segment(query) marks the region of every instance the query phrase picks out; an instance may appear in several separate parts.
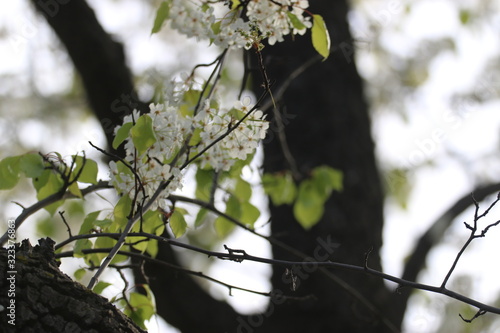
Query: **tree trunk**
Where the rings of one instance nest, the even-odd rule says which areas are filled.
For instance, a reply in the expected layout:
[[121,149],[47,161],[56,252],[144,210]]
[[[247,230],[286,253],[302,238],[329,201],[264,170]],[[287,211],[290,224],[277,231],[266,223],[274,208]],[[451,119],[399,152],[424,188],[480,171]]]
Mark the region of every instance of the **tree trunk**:
[[48,238],[39,240],[39,245],[32,247],[26,239],[15,247],[15,264],[7,260],[12,258],[6,249],[0,249],[0,303],[3,307],[0,317],[0,332],[36,333],[87,333],[129,332],[134,333],[145,332],[133,323],[131,319],[126,316],[104,298],[94,293],[70,278],[59,270],[59,262],[55,261],[54,256],[53,241]]
[[[283,96],[276,102],[285,120],[284,132],[294,163],[287,160],[276,131],[265,145],[264,170],[272,173],[291,169],[291,164],[295,163],[301,178],[307,178],[314,167],[326,165],[342,170],[344,177],[343,191],[333,194],[326,204],[324,216],[318,224],[308,231],[295,221],[292,206],[270,206],[272,233],[278,239],[318,260],[331,260],[359,265],[364,265],[364,254],[372,249],[368,262],[372,268],[380,269],[379,251],[382,244],[383,208],[383,198],[380,180],[376,166],[367,105],[364,98],[361,80],[354,65],[352,40],[346,18],[348,7],[345,0],[320,0],[311,2],[310,12],[322,15],[327,23],[332,39],[332,53],[326,61],[317,61],[289,83],[290,74],[317,56],[308,37],[298,37],[292,42],[279,43],[262,51],[268,76],[271,82],[275,82],[276,92],[285,81],[289,84]],[[272,283],[275,290],[290,292],[292,277],[297,279],[297,296],[309,296],[308,300],[288,302],[279,305],[271,304],[272,315],[263,324],[263,332],[337,332],[388,332],[391,326],[381,308],[389,294],[383,282],[357,273],[334,271],[335,277],[349,284],[347,288],[321,273],[304,270],[288,275],[284,269],[275,266],[272,277]],[[273,245],[274,258],[298,260],[287,252]],[[257,76],[254,80],[256,94],[262,94],[261,78]],[[330,256],[325,256],[325,242],[332,251]]]

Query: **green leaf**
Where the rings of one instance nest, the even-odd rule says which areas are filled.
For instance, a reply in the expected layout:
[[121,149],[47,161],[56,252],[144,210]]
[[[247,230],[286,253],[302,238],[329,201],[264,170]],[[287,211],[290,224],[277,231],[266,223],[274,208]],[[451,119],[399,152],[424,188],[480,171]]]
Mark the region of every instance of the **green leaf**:
[[[64,183],[60,175],[52,170],[45,170],[40,177],[33,179],[34,186],[37,191],[37,199],[42,200],[62,190]],[[64,200],[60,200],[43,208],[53,215],[59,206],[61,206]]]
[[89,213],[85,218],[80,228],[79,235],[82,235],[90,233],[94,228],[94,223],[99,215],[100,211],[95,211],[90,213]]
[[45,169],[45,167],[42,156],[36,153],[28,153],[20,156],[20,170],[29,178],[34,178],[38,177],[42,174]]
[[106,282],[98,282],[94,287],[93,289],[92,289],[94,293],[98,294],[102,294],[103,290],[113,284]]
[[[130,246],[136,250],[142,253],[143,253],[147,250],[148,244],[149,239],[147,237],[137,236],[130,236],[132,237],[127,237],[127,243],[134,244]],[[133,232],[139,232],[140,223],[138,223],[134,226],[138,229],[131,231]]]
[[156,33],[160,31],[165,20],[168,18],[170,9],[170,3],[167,1],[163,1],[165,2],[162,2],[156,13],[156,15],[151,33],[152,34]]
[[[225,213],[234,219],[239,220],[242,214],[242,206],[240,200],[235,196],[230,196],[226,203],[226,209]],[[215,228],[218,235],[222,238],[224,238],[231,233],[235,226],[235,223],[223,217],[219,216],[215,221]]]
[[298,30],[302,30],[307,28],[303,23],[303,22],[299,20],[297,16],[291,12],[287,11],[287,13],[288,17],[294,28]]
[[129,304],[133,309],[131,310],[129,306],[125,306],[125,314],[129,316],[134,322],[142,328],[145,329],[145,322],[151,318],[155,312],[155,308],[151,298],[149,298],[146,296],[135,292],[131,292],[129,298]]
[[73,248],[73,253],[75,257],[84,257],[82,250],[92,248],[93,244],[92,243],[89,239],[80,239],[75,242],[74,250]]
[[171,229],[175,237],[177,238],[181,236],[186,232],[187,228],[187,224],[185,220],[184,215],[177,209],[175,209],[170,217],[169,222]]
[[250,184],[246,181],[241,178],[237,178],[236,185],[234,191],[234,195],[241,201],[246,201],[250,200],[252,193],[252,189]]
[[130,215],[131,211],[132,200],[131,199],[128,195],[123,195],[119,200],[116,205],[114,209],[114,220],[116,224],[117,230],[120,228],[124,227],[127,223],[129,218],[127,217]]
[[97,178],[98,168],[97,164],[94,160],[82,157],[83,156],[75,155],[73,157],[75,160],[76,165],[75,169],[73,173],[75,176],[79,174],[78,182],[94,184],[98,183],[97,182]]
[[236,196],[230,196],[227,201],[226,204],[226,214],[236,219],[240,218],[242,213],[241,202]]
[[243,202],[241,205],[241,216],[240,221],[246,225],[252,227],[260,216],[260,212],[258,208],[248,202]]
[[291,204],[293,203],[296,197],[297,193],[297,189],[291,173],[287,172],[282,173],[270,174],[264,174],[262,180],[263,185],[265,193],[270,196],[270,198],[274,205]]
[[147,242],[147,246],[146,251],[152,258],[155,258],[158,252],[158,241],[155,239],[151,239]]
[[202,208],[198,211],[196,218],[195,219],[195,228],[199,227],[200,226],[206,221],[206,218],[205,218],[209,210]]
[[332,168],[328,166],[319,166],[312,171],[312,175],[311,179],[313,183],[316,187],[319,195],[321,195],[325,202],[329,197],[333,190],[341,191],[343,188],[343,176],[342,172],[336,169]]
[[161,215],[157,210],[150,210],[144,214],[142,220],[142,227],[143,231],[147,233],[156,234],[158,227],[164,225]]
[[386,189],[388,196],[392,198],[402,209],[407,209],[407,205],[409,196],[412,188],[410,180],[407,171],[403,169],[393,169],[388,171],[385,178],[386,182]]
[[83,198],[83,196],[79,187],[78,186],[77,182],[73,182],[68,188],[69,192],[73,194],[74,195],[79,198]]
[[118,130],[113,140],[112,145],[113,148],[116,149],[128,138],[130,131],[134,124],[131,122],[122,125]]
[[298,222],[307,230],[314,226],[322,218],[324,211],[324,200],[321,194],[319,194],[316,187],[311,180],[305,180],[300,184],[297,199],[293,207],[294,215]]
[[190,139],[189,144],[189,146],[194,146],[198,145],[201,141],[201,135],[202,129],[200,128],[195,128],[193,132]]
[[105,219],[101,220],[95,220],[94,223],[95,226],[101,228],[101,229],[105,229],[109,227],[113,222],[111,219]]
[[[56,238],[60,231],[60,228],[59,221],[55,221],[53,217],[51,216],[47,216],[47,217],[37,221],[36,226],[37,233],[46,237]],[[68,214],[69,217],[72,214]]]
[[156,142],[156,138],[153,129],[153,123],[152,119],[149,115],[145,114],[138,118],[135,125],[131,128],[130,132],[132,140],[134,144],[140,155],[143,153]]
[[[96,249],[111,248],[115,245],[117,241],[114,239],[107,237],[98,237],[95,242],[94,247]],[[102,262],[102,260],[109,254],[106,252],[100,252],[102,253],[97,253],[93,254],[93,258],[91,258],[95,261],[94,264],[98,264]],[[128,258],[122,255],[117,255],[112,259],[110,264],[115,264],[127,260]],[[127,251],[128,246],[124,246],[120,249],[123,251]]]
[[193,117],[194,113],[194,110],[198,103],[200,97],[201,91],[199,90],[193,89],[189,89],[191,90],[186,91],[183,96],[183,102],[180,107],[179,110],[182,116],[187,117]]
[[86,269],[82,268],[80,268],[76,270],[73,274],[76,280],[80,280],[84,277],[86,273]]
[[195,198],[209,202],[210,198],[212,186],[215,173],[212,169],[207,170],[198,168],[195,176],[196,182]]
[[18,183],[20,176],[20,167],[19,162],[20,156],[15,156],[13,157],[7,157],[0,161],[0,189],[4,190],[13,188]]
[[328,58],[330,51],[330,39],[328,31],[325,23],[321,15],[314,14],[313,17],[313,23],[311,31],[312,36],[312,40],[313,46],[318,53],[326,60]]
[[240,0],[232,0],[231,3],[231,9],[235,9],[239,7],[238,6],[242,5],[241,4]]
[[459,13],[459,18],[462,25],[467,25],[470,21],[472,16],[470,11],[469,10],[462,9]]
[[220,238],[224,238],[228,236],[234,229],[236,225],[232,222],[223,217],[220,216],[215,220],[214,225],[217,234]]
[[214,35],[218,35],[220,33],[221,29],[222,20],[218,20],[220,21],[217,21],[211,25],[211,28],[214,34]]

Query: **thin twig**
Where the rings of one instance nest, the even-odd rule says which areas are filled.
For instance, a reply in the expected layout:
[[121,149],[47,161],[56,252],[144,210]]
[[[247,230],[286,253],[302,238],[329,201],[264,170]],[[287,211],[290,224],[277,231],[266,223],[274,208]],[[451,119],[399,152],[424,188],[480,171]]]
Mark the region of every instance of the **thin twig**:
[[70,238],[71,237],[72,237],[71,229],[64,216],[65,211],[59,211],[59,214],[63,222],[67,228],[67,230]]
[[497,196],[496,200],[481,214],[479,214],[479,204],[476,200],[472,194],[471,196],[475,207],[474,218],[474,222],[472,226],[464,222],[466,228],[470,230],[470,234],[469,237],[460,250],[454,260],[451,267],[447,273],[440,287],[444,289],[447,283],[455,269],[461,257],[473,240],[477,238],[484,237],[486,233],[491,227],[496,226],[500,223],[500,221],[495,222],[488,225],[480,234],[476,234],[478,227],[478,221],[482,218],[486,216],[490,211],[500,200],[500,196]]

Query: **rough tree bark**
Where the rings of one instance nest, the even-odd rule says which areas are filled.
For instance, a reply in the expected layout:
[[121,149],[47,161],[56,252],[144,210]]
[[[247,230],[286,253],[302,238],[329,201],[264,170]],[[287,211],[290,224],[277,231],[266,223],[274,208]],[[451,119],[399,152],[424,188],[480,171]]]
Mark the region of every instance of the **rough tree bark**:
[[[60,263],[54,259],[54,241],[48,238],[39,240],[39,245],[32,247],[27,239],[16,246],[16,257],[15,270],[7,265],[7,249],[0,249],[0,304],[5,307],[0,316],[0,327],[2,332],[35,333],[102,333],[119,332],[140,333],[145,331],[141,329],[106,299],[92,292],[61,272],[58,267]],[[11,311],[5,309],[10,304],[11,300],[15,301],[14,317],[6,316]],[[7,323],[14,318],[15,325]],[[9,291],[14,293],[9,298]]]

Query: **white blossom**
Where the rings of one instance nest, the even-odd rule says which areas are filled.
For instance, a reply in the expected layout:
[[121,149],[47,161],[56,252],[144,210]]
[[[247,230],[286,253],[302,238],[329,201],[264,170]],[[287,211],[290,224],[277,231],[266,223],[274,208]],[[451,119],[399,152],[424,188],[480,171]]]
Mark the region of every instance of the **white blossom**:
[[[204,168],[228,171],[237,159],[245,160],[249,154],[253,153],[257,147],[259,141],[265,137],[268,124],[261,110],[254,110],[248,99],[234,103],[234,109],[241,111],[247,117],[242,120],[226,109],[212,107],[212,105],[220,105],[212,100],[204,100],[200,109],[194,116],[187,116],[180,113],[182,97],[177,95],[181,92],[186,93],[189,89],[184,85],[177,84],[175,96],[178,100],[173,103],[167,102],[160,104],[150,104],[150,116],[152,120],[152,127],[156,140],[142,155],[138,154],[131,137],[127,138],[125,145],[126,156],[124,162],[128,164],[130,168],[124,167],[119,168],[116,162],[110,162],[110,174],[111,182],[120,193],[126,194],[139,200],[151,198],[162,182],[169,182],[159,199],[166,199],[170,193],[182,187],[182,174],[181,165],[192,156],[201,155],[195,162]],[[124,123],[130,123],[139,117],[138,111],[134,110],[133,114],[124,118]],[[188,145],[196,130],[199,131],[199,142]]]

